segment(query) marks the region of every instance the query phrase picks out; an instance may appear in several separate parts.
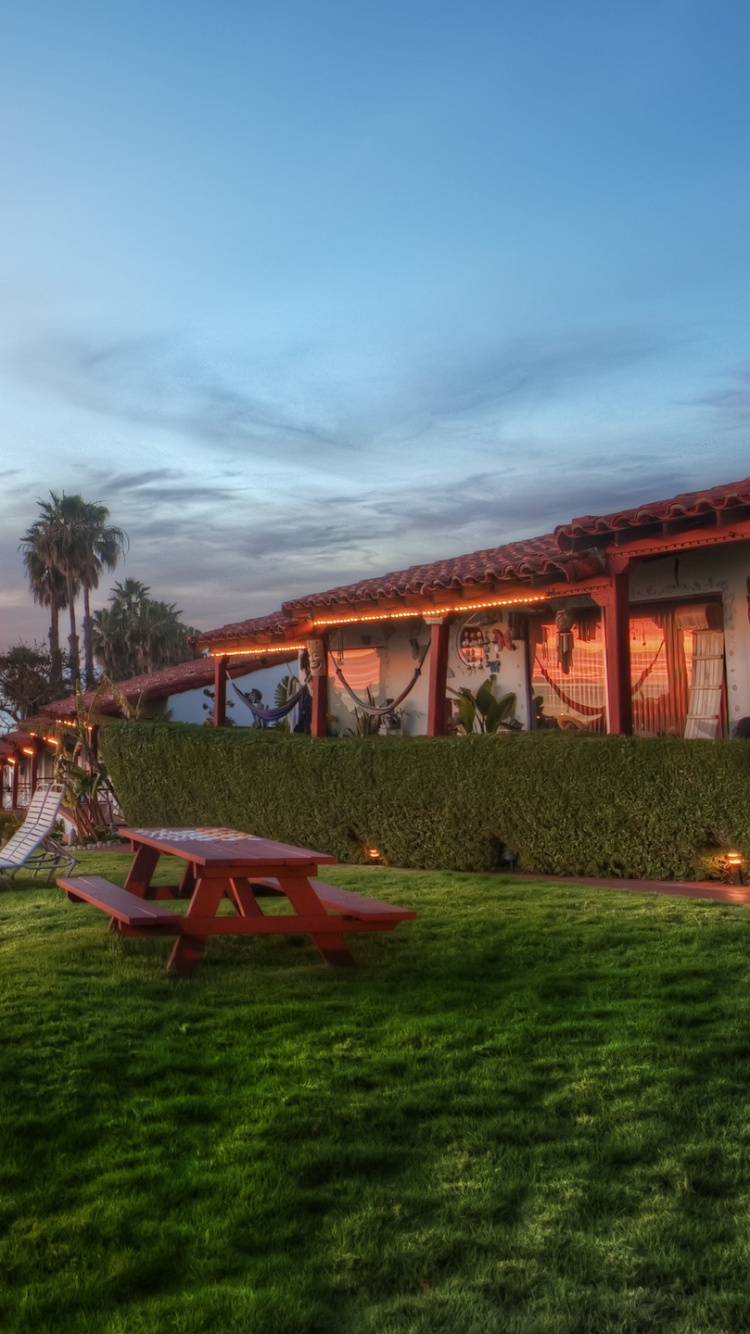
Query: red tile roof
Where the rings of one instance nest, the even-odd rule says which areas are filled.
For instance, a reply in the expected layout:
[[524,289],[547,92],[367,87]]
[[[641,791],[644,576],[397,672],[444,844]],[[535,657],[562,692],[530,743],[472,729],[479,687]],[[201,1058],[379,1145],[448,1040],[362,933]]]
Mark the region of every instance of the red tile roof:
[[563,554],[553,533],[436,562],[413,566],[403,571],[388,573],[316,594],[308,595],[285,603],[283,609],[292,614],[343,603],[372,602],[385,598],[452,590],[459,592],[467,585],[491,584],[497,581],[527,579],[535,575],[572,582],[603,572],[601,562]]
[[[214,660],[209,657],[203,657],[117,683],[118,689],[134,704],[142,694],[149,700],[156,700],[214,684]],[[260,667],[288,660],[289,654],[269,648],[269,652],[261,657],[241,655],[232,658],[229,667],[229,676],[234,677],[246,674]],[[76,715],[76,696],[70,696],[65,699],[42,706],[42,713],[48,718],[70,718]],[[97,711],[103,714],[115,714],[119,711],[117,703],[112,694],[105,694],[97,706]],[[90,707],[94,699],[95,691],[87,691],[84,696],[85,706]]]
[[604,516],[586,516],[574,519],[570,524],[559,526],[554,533],[561,550],[569,552],[581,544],[589,544],[599,538],[607,539],[618,533],[642,529],[653,525],[699,518],[703,516],[710,518],[726,510],[745,511],[744,517],[750,517],[750,477],[741,481],[690,493],[685,493],[667,500],[651,502]]
[[266,615],[228,624],[212,630],[196,634],[191,641],[196,647],[207,648],[216,643],[224,643],[234,639],[252,640],[258,637],[261,642],[269,636],[289,639],[294,637],[295,631],[294,619],[280,610]]

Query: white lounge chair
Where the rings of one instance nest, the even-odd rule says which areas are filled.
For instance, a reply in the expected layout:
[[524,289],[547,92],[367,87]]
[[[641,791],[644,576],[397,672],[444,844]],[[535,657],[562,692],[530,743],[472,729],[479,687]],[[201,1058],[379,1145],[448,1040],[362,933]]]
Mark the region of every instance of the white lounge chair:
[[39,784],[28,808],[24,823],[0,850],[0,880],[11,880],[19,869],[31,871],[34,877],[42,873],[46,874],[50,883],[57,869],[62,865],[66,871],[72,870],[78,862],[62,845],[52,838],[51,833],[58,815],[64,791],[63,785],[55,782]]

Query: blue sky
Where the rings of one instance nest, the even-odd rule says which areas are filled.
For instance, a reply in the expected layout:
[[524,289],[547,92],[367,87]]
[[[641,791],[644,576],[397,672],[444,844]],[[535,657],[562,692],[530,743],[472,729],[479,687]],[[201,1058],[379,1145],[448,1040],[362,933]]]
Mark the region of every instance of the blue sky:
[[4,15],[0,45],[0,433],[4,478],[0,504],[0,643],[44,638],[46,617],[26,592],[17,542],[50,488],[105,503],[132,543],[120,575],[141,578],[201,629],[272,609],[293,595],[546,531],[559,521],[750,475],[750,304],[748,143],[750,10],[745,0],[531,0],[444,0],[173,3],[131,0],[127,6],[29,1]]

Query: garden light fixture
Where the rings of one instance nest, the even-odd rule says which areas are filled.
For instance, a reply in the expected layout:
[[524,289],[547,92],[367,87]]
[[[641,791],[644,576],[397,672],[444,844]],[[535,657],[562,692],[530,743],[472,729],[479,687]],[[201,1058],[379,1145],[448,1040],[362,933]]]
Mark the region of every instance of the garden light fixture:
[[732,850],[727,853],[724,860],[727,867],[736,877],[736,883],[740,885],[744,885],[743,873],[742,868],[744,864],[744,859],[738,851]]

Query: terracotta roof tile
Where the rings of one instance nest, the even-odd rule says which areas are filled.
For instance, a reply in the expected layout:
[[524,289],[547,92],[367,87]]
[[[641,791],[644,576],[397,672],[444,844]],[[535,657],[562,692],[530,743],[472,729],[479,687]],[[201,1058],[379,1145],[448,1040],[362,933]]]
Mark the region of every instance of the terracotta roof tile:
[[604,516],[586,516],[574,519],[569,525],[562,525],[555,530],[555,536],[562,550],[569,551],[583,539],[594,539],[665,522],[709,516],[728,509],[750,509],[750,477],[740,481],[690,493],[680,494],[670,499],[651,502]]
[[289,638],[294,635],[295,628],[293,619],[286,615],[282,609],[266,615],[232,623],[195,635],[191,641],[198,647],[208,647],[214,643],[241,638],[250,640],[254,637],[277,636],[284,638]]
[[[172,695],[211,685],[214,679],[214,660],[208,656],[193,660],[117,683],[118,689],[134,704],[143,693],[150,700],[162,699]],[[76,696],[70,696],[65,699],[43,706],[42,712],[49,718],[61,718],[74,717],[76,713]],[[231,659],[229,673],[233,678],[259,668],[259,657],[239,655]],[[97,710],[104,714],[114,714],[119,711],[112,695],[106,694],[101,700]],[[263,663],[281,661],[288,656],[269,647],[269,653],[263,657]],[[94,700],[95,691],[87,691],[83,697],[88,708]]]
[[599,562],[589,563],[562,553],[554,534],[549,534],[432,563],[412,566],[405,570],[386,574],[289,601],[283,607],[291,614],[335,604],[377,601],[382,598],[460,589],[468,584],[485,584],[500,580],[525,579],[535,575],[574,581],[601,571]]

